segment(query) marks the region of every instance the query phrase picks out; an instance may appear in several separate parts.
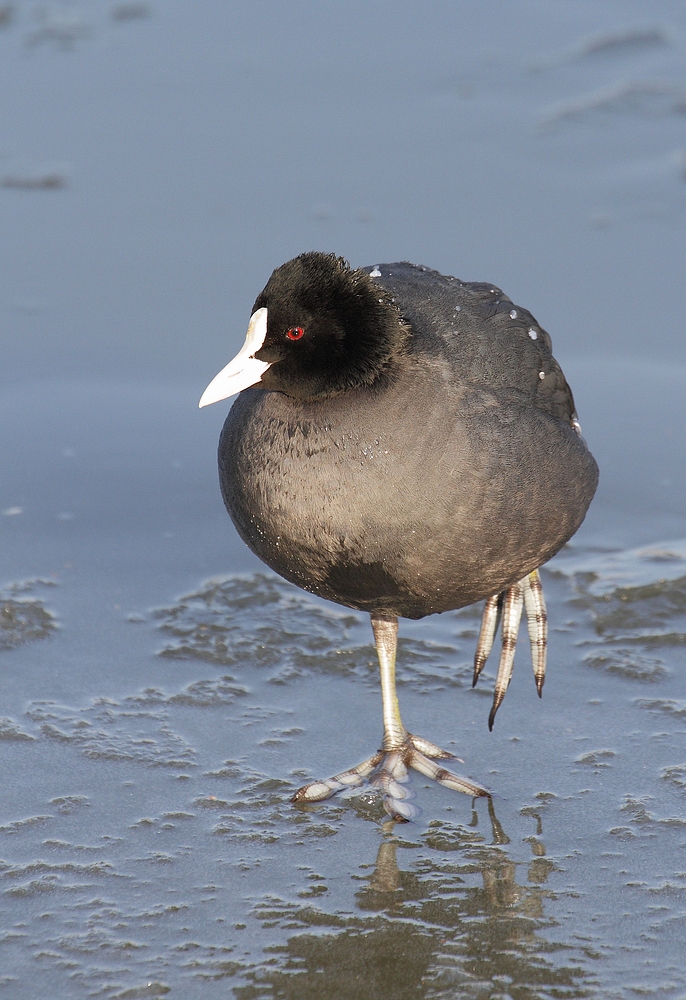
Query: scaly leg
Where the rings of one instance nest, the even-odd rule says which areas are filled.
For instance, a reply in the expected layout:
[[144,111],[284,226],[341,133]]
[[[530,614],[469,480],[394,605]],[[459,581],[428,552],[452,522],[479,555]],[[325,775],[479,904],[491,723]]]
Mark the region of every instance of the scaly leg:
[[381,750],[360,764],[325,781],[317,781],[300,788],[293,797],[293,802],[310,802],[323,800],[346,787],[362,784],[366,777],[374,787],[382,789],[385,810],[396,820],[409,820],[419,815],[419,809],[409,801],[414,795],[407,786],[409,779],[408,769],[411,768],[447,787],[474,796],[489,796],[485,788],[434,763],[435,760],[454,759],[454,755],[423,738],[414,736],[405,729],[401,719],[396,690],[395,674],[398,622],[395,616],[382,615],[371,617],[380,668],[384,732]]
[[507,590],[492,596],[486,601],[474,661],[473,687],[476,683],[491,651],[498,626],[502,619],[502,647],[496,680],[493,704],[489,717],[489,729],[493,728],[496,713],[503,700],[511,679],[518,631],[523,608],[525,606],[536,687],[540,698],[545,677],[548,630],[546,607],[539,572],[535,570]]

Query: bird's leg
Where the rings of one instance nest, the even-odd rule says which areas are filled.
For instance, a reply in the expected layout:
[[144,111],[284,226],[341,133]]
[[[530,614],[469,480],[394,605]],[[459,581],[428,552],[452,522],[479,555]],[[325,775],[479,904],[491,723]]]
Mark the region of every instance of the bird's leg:
[[502,619],[502,647],[495,686],[493,705],[489,717],[489,729],[492,729],[496,713],[503,700],[512,675],[517,637],[523,606],[525,610],[530,641],[534,674],[538,693],[540,697],[545,677],[548,629],[546,607],[539,572],[535,570],[507,590],[492,596],[486,601],[474,662],[473,686],[475,685],[491,651],[498,626]]
[[397,617],[390,615],[372,615],[372,625],[379,662],[382,696],[384,735],[381,749],[361,764],[330,779],[309,784],[298,790],[293,797],[293,802],[310,802],[322,800],[346,787],[361,784],[367,776],[371,784],[382,791],[384,808],[389,815],[399,821],[413,819],[421,811],[409,801],[414,795],[407,785],[409,767],[447,787],[474,796],[488,796],[489,792],[483,787],[436,764],[435,760],[454,759],[454,755],[421,737],[414,736],[405,729],[401,719],[396,689],[395,671],[398,625]]
[[371,615],[371,622],[380,669],[384,731],[382,749],[387,751],[402,747],[406,741],[407,733],[401,719],[396,688],[395,673],[398,627],[398,620],[396,616],[377,616]]

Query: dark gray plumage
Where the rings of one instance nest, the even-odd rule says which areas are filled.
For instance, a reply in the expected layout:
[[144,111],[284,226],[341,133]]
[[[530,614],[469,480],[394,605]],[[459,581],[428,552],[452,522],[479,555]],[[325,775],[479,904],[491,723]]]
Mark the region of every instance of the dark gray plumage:
[[381,265],[376,283],[388,290],[412,331],[405,350],[381,386],[361,387],[324,399],[304,401],[254,387],[240,394],[225,423],[219,447],[220,477],[225,503],[243,540],[265,562],[286,579],[325,598],[371,613],[381,612],[414,618],[465,606],[504,589],[552,557],[580,526],[597,484],[597,465],[573,425],[573,398],[550,348],[550,339],[532,317],[492,286],[463,283],[405,263]]

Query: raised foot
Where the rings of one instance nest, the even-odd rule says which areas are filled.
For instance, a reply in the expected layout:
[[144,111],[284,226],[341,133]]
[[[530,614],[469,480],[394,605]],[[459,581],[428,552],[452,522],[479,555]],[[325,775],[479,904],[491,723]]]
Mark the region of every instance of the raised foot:
[[418,816],[421,810],[409,800],[415,795],[408,785],[410,768],[448,788],[473,796],[491,796],[485,788],[437,764],[436,760],[457,759],[454,755],[420,737],[407,733],[403,742],[396,747],[381,750],[355,767],[340,773],[325,781],[317,781],[301,787],[291,798],[296,803],[321,801],[346,788],[363,785],[365,780],[382,791],[384,809],[395,820],[408,821]]
[[503,700],[512,676],[518,632],[523,609],[525,610],[530,642],[534,676],[538,694],[540,698],[545,678],[548,629],[546,607],[539,572],[535,570],[502,593],[491,596],[486,602],[474,661],[473,686],[475,686],[493,646],[498,627],[501,622],[502,646],[495,686],[493,703],[488,722],[491,731],[497,711]]

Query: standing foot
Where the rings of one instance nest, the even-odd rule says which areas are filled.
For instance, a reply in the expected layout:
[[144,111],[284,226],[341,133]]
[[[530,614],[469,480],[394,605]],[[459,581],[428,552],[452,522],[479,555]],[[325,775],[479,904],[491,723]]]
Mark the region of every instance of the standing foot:
[[475,686],[493,646],[499,623],[502,622],[502,646],[495,686],[493,705],[489,717],[489,730],[493,728],[496,713],[503,700],[512,676],[517,638],[522,612],[525,607],[530,642],[534,675],[537,691],[540,698],[545,678],[547,645],[547,616],[539,570],[534,571],[502,593],[494,595],[487,600],[484,609],[474,662],[473,686]]
[[380,668],[384,733],[382,748],[376,753],[351,769],[344,771],[325,781],[313,782],[299,789],[292,797],[292,801],[297,803],[321,801],[348,787],[360,786],[366,781],[383,792],[383,804],[387,813],[396,821],[409,821],[420,814],[419,808],[411,803],[414,794],[409,787],[409,769],[413,769],[446,787],[473,796],[491,796],[483,786],[456,774],[435,762],[456,758],[451,754],[427,740],[408,733],[401,720],[396,690],[395,675],[398,624],[397,615],[379,613],[370,616]]
[[381,750],[358,765],[327,780],[314,782],[300,788],[292,797],[293,802],[312,802],[321,801],[346,788],[360,786],[367,780],[382,791],[384,809],[395,820],[408,821],[417,817],[421,810],[410,801],[415,795],[408,786],[410,778],[408,769],[412,769],[448,788],[473,796],[490,796],[489,792],[482,786],[435,763],[436,760],[457,759],[453,754],[420,737],[406,733],[400,745]]

